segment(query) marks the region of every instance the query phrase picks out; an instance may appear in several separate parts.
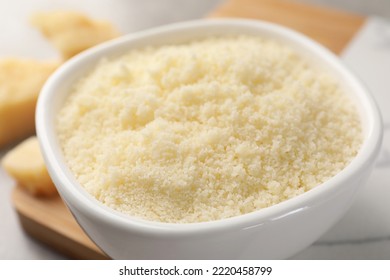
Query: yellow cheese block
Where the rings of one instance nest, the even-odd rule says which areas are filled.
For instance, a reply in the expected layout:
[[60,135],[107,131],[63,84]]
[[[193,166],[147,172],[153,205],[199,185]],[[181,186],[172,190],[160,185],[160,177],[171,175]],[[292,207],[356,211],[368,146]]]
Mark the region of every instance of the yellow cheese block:
[[5,156],[2,160],[2,165],[9,175],[10,175],[16,180],[18,184],[26,189],[34,195],[41,196],[50,196],[56,194],[56,189],[48,173],[42,156],[37,138],[34,136],[25,140],[10,151]]
[[84,15],[76,12],[66,11],[54,11],[49,12],[41,12],[32,17],[31,23],[38,28],[53,44],[61,53],[64,59],[68,59],[73,56],[82,51],[100,43],[119,36],[119,32],[114,27],[111,23],[103,21],[99,21],[91,19]]
[[35,122],[34,120],[36,101],[42,86],[49,76],[57,67],[59,63],[47,62],[41,62],[33,60],[25,60],[13,58],[0,59],[0,148],[15,141],[26,137],[33,134],[35,129]]

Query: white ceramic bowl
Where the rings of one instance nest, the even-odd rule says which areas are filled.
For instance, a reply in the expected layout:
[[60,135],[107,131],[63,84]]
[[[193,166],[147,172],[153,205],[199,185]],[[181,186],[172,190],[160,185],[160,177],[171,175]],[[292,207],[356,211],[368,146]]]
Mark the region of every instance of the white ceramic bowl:
[[[380,114],[372,97],[362,85],[339,60],[335,55],[311,40],[289,29],[265,22],[244,20],[202,20],[175,24],[129,35],[101,45],[87,51],[68,61],[51,76],[45,85],[39,97],[36,118],[37,133],[45,160],[50,174],[60,194],[81,226],[96,244],[113,259],[281,259],[290,257],[311,244],[316,240],[339,220],[350,206],[355,193],[368,177],[380,148],[382,136],[382,128]],[[364,129],[364,142],[356,158],[341,172],[323,184],[297,197],[268,208],[241,216],[210,222],[187,224],[172,224],[146,221],[129,217],[114,211],[98,202],[81,187],[67,166],[60,148],[55,129],[55,117],[75,81],[81,77],[102,57],[117,56],[131,49],[151,45],[182,42],[202,37],[226,34],[248,34],[264,36],[280,41],[291,46],[314,63],[332,73],[355,101],[359,109]]]

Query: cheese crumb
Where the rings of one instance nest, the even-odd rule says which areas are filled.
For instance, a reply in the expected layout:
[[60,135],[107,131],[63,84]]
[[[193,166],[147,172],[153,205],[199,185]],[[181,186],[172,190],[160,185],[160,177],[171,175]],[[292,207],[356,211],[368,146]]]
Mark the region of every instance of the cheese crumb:
[[312,66],[290,48],[268,39],[249,36],[228,36],[208,38],[183,44],[154,47],[132,50],[118,58],[102,60],[92,71],[77,83],[58,116],[57,127],[60,141],[66,160],[80,183],[89,193],[104,204],[128,215],[161,222],[182,223],[204,222],[232,217],[268,207],[301,194],[319,185],[338,173],[355,157],[362,141],[361,122],[354,104],[332,77]]

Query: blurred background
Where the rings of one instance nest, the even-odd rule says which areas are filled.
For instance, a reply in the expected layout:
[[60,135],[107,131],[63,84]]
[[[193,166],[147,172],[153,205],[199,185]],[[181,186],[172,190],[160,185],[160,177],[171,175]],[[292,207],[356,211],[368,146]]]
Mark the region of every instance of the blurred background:
[[[229,0],[145,0],[141,1],[135,0],[101,0],[97,1],[91,0],[16,0],[12,1],[0,0],[0,15],[2,23],[8,23],[0,25],[0,56],[9,55],[16,55],[31,56],[41,58],[45,58],[49,56],[53,56],[53,51],[46,41],[42,40],[41,36],[27,24],[28,19],[33,11],[63,9],[74,9],[85,12],[98,18],[107,19],[114,23],[123,33],[128,33],[160,25],[174,22],[201,18],[207,16],[213,9]],[[378,15],[390,18],[390,0],[290,0],[299,2],[340,9],[364,15]],[[28,49],[23,42],[29,42],[30,45]],[[27,34],[29,28],[32,32]],[[263,0],[256,0],[260,2]]]
[[[212,11],[229,0],[98,0],[15,0],[11,1],[5,0],[0,0],[0,58],[9,56],[28,57],[41,59],[54,58],[59,55],[48,42],[44,40],[40,33],[29,25],[28,20],[32,13],[36,11],[56,10],[60,9],[67,10],[77,10],[99,19],[105,19],[113,23],[123,33],[129,33],[164,24],[181,21],[207,17]],[[67,259],[64,255],[60,254],[29,237],[21,228],[10,198],[14,182],[0,167],[0,259]],[[380,16],[386,21],[390,21],[390,0],[289,0],[313,5],[317,5],[346,11],[366,16]],[[313,258],[330,257],[325,254],[316,254],[315,249],[311,248],[296,258]],[[0,150],[0,158],[9,150],[13,146]],[[390,236],[384,238],[389,249]],[[378,257],[383,258],[390,257],[389,253]],[[375,258],[375,253],[365,256]],[[386,34],[390,38],[390,28]],[[342,254],[343,247],[338,253]]]
[[390,1],[386,0],[297,0],[300,2],[311,4],[316,4],[329,7],[333,7],[339,9],[353,12],[358,13],[364,15],[378,15],[390,18]]

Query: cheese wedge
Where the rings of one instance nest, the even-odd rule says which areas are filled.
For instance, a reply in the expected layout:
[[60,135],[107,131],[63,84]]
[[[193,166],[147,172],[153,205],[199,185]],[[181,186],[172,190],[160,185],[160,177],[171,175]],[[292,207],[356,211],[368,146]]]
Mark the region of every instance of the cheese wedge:
[[2,160],[2,165],[9,175],[11,175],[19,185],[23,187],[33,195],[42,196],[50,196],[57,193],[56,189],[48,173],[42,156],[40,150],[37,138],[34,136],[27,139],[8,152]]
[[66,60],[82,51],[100,43],[119,36],[120,34],[112,24],[108,22],[93,20],[82,14],[76,12],[66,11],[53,11],[51,12],[43,12],[35,14],[32,18],[31,23],[41,31],[61,53],[63,58]]
[[34,119],[36,102],[40,91],[44,83],[52,72],[57,68],[58,63],[48,62],[42,62],[33,60],[10,58],[5,59],[0,59],[0,148],[20,139],[25,138],[34,133],[35,129],[35,123]]

